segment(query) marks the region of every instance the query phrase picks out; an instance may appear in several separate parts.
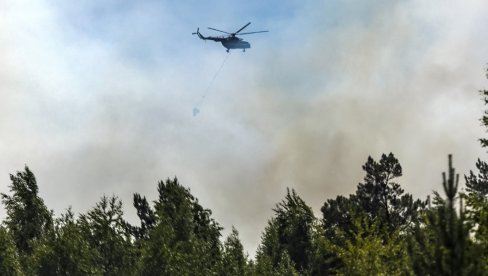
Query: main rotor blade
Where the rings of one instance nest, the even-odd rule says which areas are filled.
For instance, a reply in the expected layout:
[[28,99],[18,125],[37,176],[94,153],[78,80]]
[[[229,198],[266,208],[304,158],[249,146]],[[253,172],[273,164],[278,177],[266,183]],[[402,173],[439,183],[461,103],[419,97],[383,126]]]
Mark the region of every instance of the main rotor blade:
[[249,25],[252,23],[250,22],[248,23],[241,28],[237,31],[233,34],[237,34]]
[[231,33],[230,33],[213,28],[209,27],[207,28],[209,29],[220,32],[225,33],[231,35]]
[[241,33],[238,35],[243,35],[252,34],[259,33],[270,32],[268,31],[257,31],[253,32]]

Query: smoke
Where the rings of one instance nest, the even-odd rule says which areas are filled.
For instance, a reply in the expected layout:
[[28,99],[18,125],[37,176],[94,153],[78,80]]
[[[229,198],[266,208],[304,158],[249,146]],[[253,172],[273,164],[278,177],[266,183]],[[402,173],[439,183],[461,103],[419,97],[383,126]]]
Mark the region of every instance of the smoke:
[[[41,195],[48,206],[58,214],[71,204],[76,212],[85,212],[104,194],[120,196],[125,205],[127,218],[136,222],[136,214],[130,207],[135,191],[155,200],[157,180],[177,176],[225,228],[224,235],[235,225],[247,250],[252,254],[275,204],[283,198],[287,187],[295,188],[320,218],[319,208],[327,198],[353,193],[364,175],[361,168],[368,156],[379,159],[382,153],[393,152],[403,166],[404,175],[399,182],[407,191],[420,198],[440,188],[441,174],[446,168],[447,154],[452,153],[457,171],[465,174],[484,153],[476,141],[484,134],[479,121],[483,108],[477,92],[486,86],[484,71],[488,58],[482,46],[488,43],[486,33],[488,6],[483,0],[460,3],[456,1],[376,1],[365,3],[350,0],[302,5],[285,4],[274,10],[257,2],[231,6],[218,3],[164,4],[148,1],[138,5],[128,3],[88,2],[81,6],[57,6],[49,1],[34,4],[21,1],[7,1],[0,4],[0,61],[0,175],[0,191],[5,192],[9,183],[8,175],[28,164],[37,176]],[[191,111],[226,54],[220,44],[198,41],[190,34],[197,27],[238,28],[249,20],[253,20],[248,31],[269,29],[270,33],[244,37],[252,43],[250,51],[233,53],[213,85],[198,116],[193,116]],[[192,15],[190,21],[179,17],[182,12]],[[223,15],[220,22],[214,14]]]
[[[456,167],[462,175],[472,168],[477,157],[484,155],[476,139],[484,134],[478,120],[483,108],[476,91],[487,84],[482,71],[487,57],[481,51],[478,33],[479,16],[488,12],[486,4],[470,2],[471,6],[461,6],[452,2],[432,16],[424,17],[429,7],[419,2],[392,4],[366,18],[355,19],[354,13],[334,28],[324,31],[329,34],[296,39],[297,32],[290,32],[288,42],[292,46],[281,48],[270,54],[256,71],[254,77],[259,80],[244,102],[250,103],[240,112],[247,112],[245,120],[266,135],[271,157],[263,167],[255,194],[249,197],[268,204],[280,201],[287,187],[294,187],[320,217],[319,208],[327,198],[353,193],[365,174],[360,168],[369,155],[378,160],[382,153],[393,152],[402,163],[404,174],[400,181],[406,191],[422,198],[441,187],[441,172],[445,171],[447,154],[453,153]],[[315,22],[310,16],[298,23],[300,29],[320,28],[320,22]],[[260,216],[262,222],[270,213],[266,213]]]

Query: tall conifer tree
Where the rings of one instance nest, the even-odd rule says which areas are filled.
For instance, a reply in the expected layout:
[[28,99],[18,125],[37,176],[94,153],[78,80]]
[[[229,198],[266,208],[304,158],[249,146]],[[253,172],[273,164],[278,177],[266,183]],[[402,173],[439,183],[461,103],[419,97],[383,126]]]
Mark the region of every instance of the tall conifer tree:
[[11,195],[1,193],[2,202],[5,206],[7,212],[7,216],[5,223],[9,230],[18,249],[22,253],[30,253],[32,247],[31,242],[41,238],[43,234],[52,229],[53,224],[52,215],[48,210],[42,199],[38,194],[38,187],[36,179],[31,170],[26,166],[24,172],[19,172],[15,175],[10,175],[11,182],[10,189]]

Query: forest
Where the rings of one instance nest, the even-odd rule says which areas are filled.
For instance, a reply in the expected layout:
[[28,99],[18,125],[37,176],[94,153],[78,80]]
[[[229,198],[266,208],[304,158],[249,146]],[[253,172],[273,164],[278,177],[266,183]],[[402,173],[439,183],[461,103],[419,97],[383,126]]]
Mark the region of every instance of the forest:
[[[0,275],[486,275],[488,270],[488,163],[478,159],[475,169],[460,179],[454,168],[452,155],[446,155],[446,170],[439,179],[439,190],[423,199],[416,199],[397,183],[402,174],[402,166],[393,153],[386,153],[376,160],[370,156],[362,167],[365,176],[357,186],[355,193],[328,199],[322,204],[320,217],[316,217],[303,199],[291,188],[273,209],[274,213],[261,233],[261,241],[255,256],[247,256],[240,241],[238,230],[234,228],[226,238],[222,236],[222,227],[212,216],[212,211],[201,205],[196,197],[176,178],[157,182],[157,200],[149,202],[144,195],[134,193],[132,204],[141,223],[133,225],[125,220],[121,200],[116,196],[103,196],[88,212],[77,215],[70,209],[56,217],[40,196],[35,174],[26,166],[23,170],[10,175],[9,190],[1,192],[1,201],[7,214],[0,227]],[[488,111],[485,111],[480,123],[488,129]],[[481,90],[482,101],[488,106],[488,90]],[[480,138],[480,153],[488,144],[488,139]]]

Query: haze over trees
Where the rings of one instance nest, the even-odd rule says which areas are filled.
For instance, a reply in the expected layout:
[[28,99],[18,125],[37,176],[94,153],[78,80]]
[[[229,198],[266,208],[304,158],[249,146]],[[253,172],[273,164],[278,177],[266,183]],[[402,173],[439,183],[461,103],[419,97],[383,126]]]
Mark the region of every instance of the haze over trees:
[[[222,237],[222,227],[212,217],[212,211],[203,207],[189,189],[179,183],[177,178],[160,181],[155,188],[158,196],[154,202],[149,202],[144,195],[134,194],[133,203],[140,221],[137,225],[130,224],[124,218],[122,201],[115,196],[104,196],[86,213],[75,215],[70,208],[56,217],[40,196],[36,177],[29,167],[10,176],[11,182],[8,191],[2,191],[1,200],[7,216],[0,226],[0,275],[318,275],[488,275],[488,164],[481,160],[477,161],[475,170],[464,176],[466,191],[461,193],[462,178],[455,171],[453,157],[448,154],[446,170],[439,179],[439,191],[424,199],[416,199],[397,183],[403,172],[400,162],[392,152],[378,157],[369,157],[363,165],[364,179],[358,184],[355,193],[325,200],[318,217],[294,189],[288,189],[282,201],[276,204],[273,215],[261,233],[261,242],[255,256],[248,257],[240,241],[238,229],[234,228],[227,237]],[[480,120],[488,129],[488,110]],[[488,91],[482,90],[483,101],[488,105]],[[488,147],[488,139],[480,139],[482,147]]]

